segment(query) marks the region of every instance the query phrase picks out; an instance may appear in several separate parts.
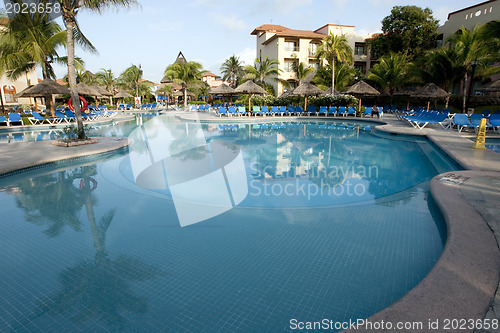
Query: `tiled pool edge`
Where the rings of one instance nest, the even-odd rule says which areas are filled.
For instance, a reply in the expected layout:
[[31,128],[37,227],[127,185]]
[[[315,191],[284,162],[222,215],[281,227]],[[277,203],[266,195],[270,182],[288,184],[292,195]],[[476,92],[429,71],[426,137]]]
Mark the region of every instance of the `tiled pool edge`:
[[[438,320],[442,331],[445,319],[482,319],[490,307],[498,285],[500,266],[500,252],[495,238],[487,223],[463,196],[460,192],[460,185],[443,179],[443,173],[433,178],[431,182],[431,192],[443,215],[448,229],[448,238],[441,257],[428,275],[414,288],[403,297],[390,306],[366,319],[374,323],[386,322],[397,323],[419,322],[423,323],[423,330],[396,330],[400,332],[416,332],[429,331],[428,323]],[[473,171],[456,171],[453,175],[470,177],[477,175],[498,176],[498,173],[489,173]],[[363,331],[370,331],[370,329],[359,328],[355,330],[346,330],[346,332]],[[475,329],[461,330],[459,332],[471,332]],[[394,331],[381,329],[376,332]]]
[[[64,163],[73,160],[98,156],[96,155],[111,153],[109,152],[125,149],[128,145],[128,138],[113,138],[97,137],[98,143],[88,145],[72,147],[61,147],[52,145],[50,141],[28,142],[24,142],[4,144],[0,145],[0,152],[4,154],[12,148],[22,148],[15,151],[17,161],[9,165],[0,165],[0,178],[2,178],[22,172],[55,164]],[[46,154],[35,160],[30,152],[30,148],[41,151],[45,150]]]

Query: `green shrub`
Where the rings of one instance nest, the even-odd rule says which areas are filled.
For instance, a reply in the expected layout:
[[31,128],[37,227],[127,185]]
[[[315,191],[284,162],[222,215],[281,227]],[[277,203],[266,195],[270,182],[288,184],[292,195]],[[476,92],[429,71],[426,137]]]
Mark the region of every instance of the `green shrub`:
[[314,97],[308,98],[308,105],[321,106],[357,106],[359,102],[358,99],[350,95],[346,95],[340,94],[342,95],[325,95]]

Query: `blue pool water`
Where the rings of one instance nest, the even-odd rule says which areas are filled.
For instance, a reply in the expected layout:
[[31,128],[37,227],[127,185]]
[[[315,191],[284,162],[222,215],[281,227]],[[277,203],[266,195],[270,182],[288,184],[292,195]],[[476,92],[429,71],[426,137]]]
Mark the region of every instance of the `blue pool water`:
[[138,127],[133,124],[114,129],[116,133],[127,133],[133,140],[129,149],[111,154],[35,169],[0,179],[0,208],[3,213],[0,236],[0,331],[107,331],[148,332],[167,331],[220,332],[264,332],[291,331],[290,320],[317,321],[325,319],[341,322],[370,316],[393,303],[411,289],[427,274],[441,254],[446,236],[445,227],[429,193],[429,181],[435,175],[455,168],[428,141],[403,137],[390,138],[378,136],[369,126],[351,122],[301,122],[235,125],[187,123],[164,117],[156,117]]

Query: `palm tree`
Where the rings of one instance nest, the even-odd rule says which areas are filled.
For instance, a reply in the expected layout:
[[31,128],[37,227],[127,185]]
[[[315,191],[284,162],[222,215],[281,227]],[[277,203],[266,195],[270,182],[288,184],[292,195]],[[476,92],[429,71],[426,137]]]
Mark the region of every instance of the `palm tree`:
[[[106,90],[113,94],[114,94],[114,90],[116,83],[116,79],[111,69],[107,69],[101,68],[100,71],[95,74],[98,84],[104,86]],[[113,104],[113,98],[114,97],[110,96],[110,104]]]
[[391,52],[378,59],[378,63],[373,66],[370,70],[370,74],[368,75],[368,79],[374,82],[391,96],[391,105],[392,103],[392,98],[397,89],[405,86],[413,80],[411,73],[412,73],[413,64],[409,60],[407,55]]
[[270,78],[274,80],[278,80],[278,76],[281,70],[278,68],[279,62],[275,59],[270,59],[266,57],[264,60],[256,59],[253,66],[247,65],[245,68],[246,74],[245,78],[253,80],[258,84],[260,84],[265,90],[267,87],[266,81]]
[[239,81],[242,77],[244,73],[244,68],[242,62],[241,63],[238,56],[233,55],[224,62],[221,67],[220,70],[223,75],[223,80],[226,81],[229,79],[233,88],[237,86]]
[[[1,72],[5,72],[8,78],[15,80],[31,71],[35,70],[38,64],[42,70],[42,75],[44,79],[54,78],[55,76],[52,64],[59,57],[56,50],[59,46],[63,46],[65,42],[65,33],[58,24],[49,20],[46,15],[37,12],[31,13],[21,13],[14,16],[14,17],[0,33],[0,66]],[[47,105],[47,109],[52,111],[52,97],[48,94],[45,98]]]
[[294,59],[294,60],[291,65],[293,73],[294,73],[299,85],[310,73],[314,71],[314,67],[309,67],[303,62],[299,62],[299,59]]
[[[359,76],[356,70],[352,67],[344,63],[337,62],[334,69],[335,73],[335,89],[338,91],[344,91],[348,86],[352,85],[355,81],[356,76],[360,77]],[[317,72],[312,82],[320,88],[320,89],[325,90],[331,85],[332,79],[332,73],[331,64],[326,64],[328,65],[319,67]]]
[[202,75],[206,71],[202,70],[202,65],[193,61],[183,63],[175,63],[168,66],[164,72],[164,76],[182,86],[184,91],[184,108],[187,109],[187,88],[194,83],[200,80]]
[[463,76],[463,101],[462,110],[465,114],[467,105],[467,80],[470,74],[472,82],[476,67],[486,67],[491,59],[489,44],[483,37],[482,26],[476,25],[471,32],[463,27],[459,30],[447,41],[454,49],[457,55],[458,65]]
[[337,36],[332,33],[324,37],[316,52],[316,58],[326,60],[332,65],[332,92],[334,92],[335,84],[335,60],[342,63],[353,64],[353,53],[352,49],[348,44],[347,39],[345,35],[337,35]]
[[[108,8],[121,6],[122,7],[128,7],[139,3],[135,0],[57,0],[61,7],[62,15],[66,28],[66,42],[68,57],[68,73],[69,85],[72,100],[76,101],[79,99],[76,87],[75,50],[75,39],[77,40],[86,39],[81,32],[77,23],[76,17],[79,10],[84,9],[99,13]],[[75,114],[77,119],[78,133],[78,138],[82,140],[85,136],[79,103],[74,103],[75,107]]]
[[454,48],[440,48],[438,49],[428,51],[418,62],[418,67],[416,67],[416,74],[422,83],[432,82],[441,87],[448,92],[451,93],[453,88],[462,78],[461,68],[460,67],[457,54]]
[[139,97],[139,91],[140,79],[141,81],[143,75],[143,71],[140,64],[138,65],[140,66],[132,65],[129,67],[121,74],[119,78],[119,82],[126,88],[131,90],[135,90],[135,97]]

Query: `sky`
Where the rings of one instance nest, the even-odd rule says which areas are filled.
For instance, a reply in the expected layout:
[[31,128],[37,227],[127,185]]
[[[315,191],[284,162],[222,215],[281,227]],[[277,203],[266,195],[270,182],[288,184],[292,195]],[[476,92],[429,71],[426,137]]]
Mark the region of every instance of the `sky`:
[[[219,76],[222,63],[233,54],[246,64],[252,65],[256,55],[256,37],[249,34],[257,27],[264,24],[276,24],[299,30],[315,30],[327,24],[355,25],[355,32],[362,35],[380,32],[382,19],[389,15],[393,6],[415,5],[423,8],[429,7],[442,26],[446,20],[448,13],[482,2],[469,0],[438,1],[434,0],[399,1],[393,0],[143,0],[139,0],[140,6],[129,9],[107,10],[101,15],[81,10],[77,17],[81,30],[97,49],[99,53],[94,55],[77,48],[76,54],[85,61],[85,68],[94,73],[103,68],[112,70],[115,76],[119,76],[128,66],[140,64],[144,72],[144,78],[159,83],[167,66],[175,61],[180,50],[187,60],[201,63],[205,69]],[[57,78],[62,78],[68,70],[62,66],[55,66]],[[66,55],[63,48],[58,54]],[[60,18],[57,23],[63,24]]]

